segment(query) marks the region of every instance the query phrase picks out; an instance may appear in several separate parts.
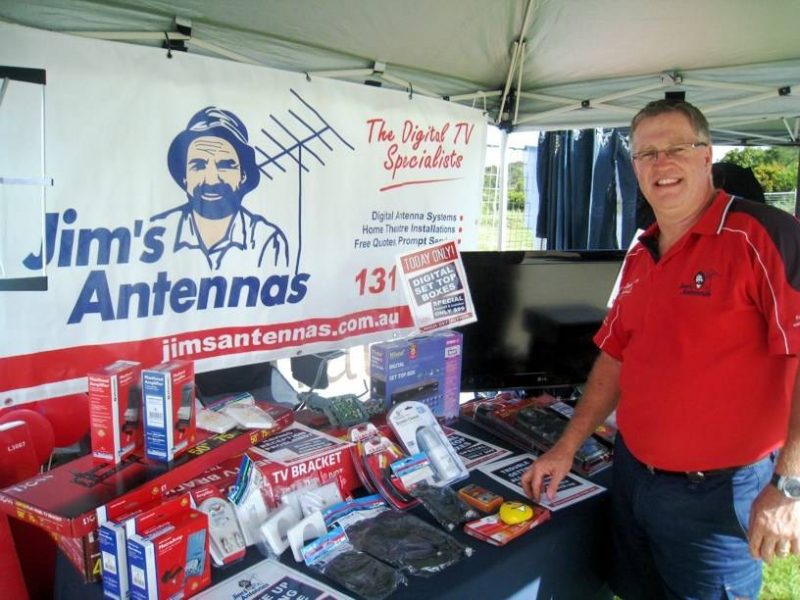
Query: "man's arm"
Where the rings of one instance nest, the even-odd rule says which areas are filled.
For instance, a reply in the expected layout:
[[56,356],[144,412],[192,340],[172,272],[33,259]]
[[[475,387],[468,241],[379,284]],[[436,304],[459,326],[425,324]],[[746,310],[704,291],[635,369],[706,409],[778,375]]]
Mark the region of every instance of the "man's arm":
[[577,405],[575,412],[564,432],[553,448],[538,458],[522,476],[522,486],[528,496],[538,503],[544,476],[550,476],[547,495],[553,501],[559,484],[571,467],[574,455],[586,438],[609,416],[616,406],[619,398],[619,376],[621,364],[609,355],[601,351],[590,373],[584,393]]
[[[782,555],[780,548],[788,548],[792,554],[800,554],[800,500],[794,500],[786,497],[774,486],[769,484],[754,501],[750,514],[749,539],[750,552],[754,558],[761,558],[769,562],[777,555]],[[782,475],[800,476],[800,369],[797,369],[792,397],[792,403],[786,440],[776,463],[775,473]]]

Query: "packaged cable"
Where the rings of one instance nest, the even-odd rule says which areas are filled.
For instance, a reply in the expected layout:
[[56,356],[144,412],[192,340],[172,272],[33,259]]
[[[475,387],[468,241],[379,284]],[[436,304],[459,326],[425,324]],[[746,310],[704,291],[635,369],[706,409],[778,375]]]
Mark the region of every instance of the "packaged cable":
[[410,491],[411,495],[420,500],[427,511],[448,531],[453,531],[464,522],[478,518],[478,513],[459,498],[456,492],[449,487],[434,487],[425,481],[421,481],[412,487]]
[[356,550],[348,540],[342,527],[336,527],[327,534],[305,546],[302,551],[305,563],[311,568],[323,574],[352,592],[370,600],[382,600],[390,595],[401,585],[408,584],[405,576],[394,568],[361,551]]
[[348,526],[346,530],[349,540],[356,549],[366,552],[376,558],[413,575],[428,576],[438,572],[458,562],[463,557],[472,556],[472,549],[462,544],[448,534],[412,515],[388,509],[371,519],[362,520]]

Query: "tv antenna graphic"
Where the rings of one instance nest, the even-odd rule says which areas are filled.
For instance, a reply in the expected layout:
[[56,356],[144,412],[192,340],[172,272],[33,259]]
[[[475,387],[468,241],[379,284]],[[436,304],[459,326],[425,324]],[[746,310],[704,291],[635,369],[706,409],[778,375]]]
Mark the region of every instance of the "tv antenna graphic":
[[294,273],[298,273],[302,248],[302,219],[303,175],[310,173],[310,166],[324,167],[326,154],[334,152],[341,144],[352,151],[356,148],[335,130],[320,113],[294,90],[290,89],[291,93],[300,104],[299,110],[288,109],[288,117],[279,118],[272,114],[268,115],[273,124],[272,132],[262,127],[261,131],[266,138],[265,146],[254,145],[255,149],[262,159],[257,164],[260,172],[270,180],[274,180],[274,176],[287,173],[296,167],[298,176],[298,248]]

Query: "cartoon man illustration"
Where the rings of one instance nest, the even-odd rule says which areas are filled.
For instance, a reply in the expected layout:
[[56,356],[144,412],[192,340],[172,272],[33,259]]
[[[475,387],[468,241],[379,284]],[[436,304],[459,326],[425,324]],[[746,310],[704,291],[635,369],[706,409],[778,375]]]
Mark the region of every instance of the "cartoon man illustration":
[[185,190],[188,202],[151,217],[152,222],[164,221],[166,229],[176,232],[172,250],[176,253],[185,249],[202,251],[211,269],[218,270],[227,255],[239,255],[245,265],[287,267],[289,260],[288,243],[283,231],[260,215],[251,212],[242,206],[243,197],[258,186],[260,175],[253,148],[249,145],[247,128],[233,112],[210,106],[197,112],[189,121],[186,128],[175,137],[168,150],[168,169],[175,182]]

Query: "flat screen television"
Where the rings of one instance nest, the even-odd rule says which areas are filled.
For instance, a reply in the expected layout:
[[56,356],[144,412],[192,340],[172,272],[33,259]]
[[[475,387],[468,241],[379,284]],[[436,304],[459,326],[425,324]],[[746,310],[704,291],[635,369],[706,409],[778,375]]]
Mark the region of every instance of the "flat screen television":
[[504,252],[462,252],[462,258],[478,322],[458,328],[464,337],[461,390],[472,391],[549,387],[584,383],[598,351],[592,340],[607,311],[607,304],[624,257],[624,251],[589,251],[571,252],[533,251],[508,251]]

